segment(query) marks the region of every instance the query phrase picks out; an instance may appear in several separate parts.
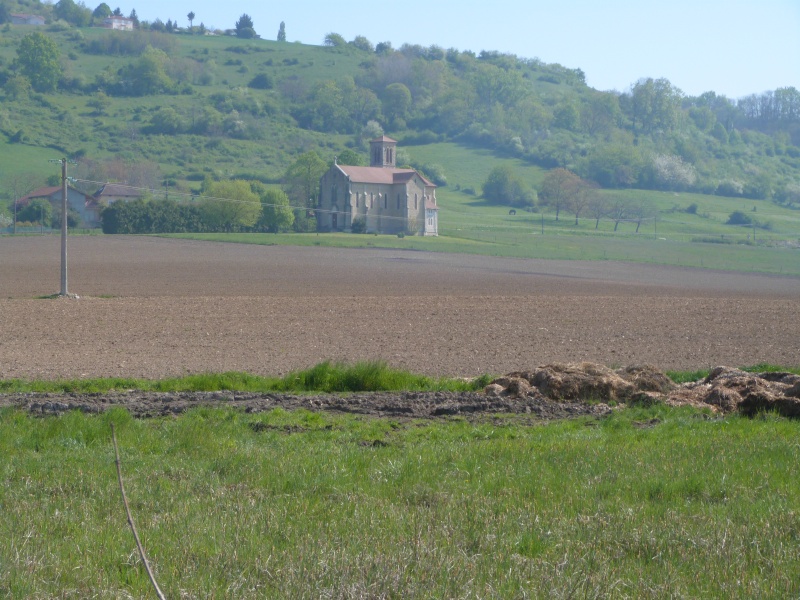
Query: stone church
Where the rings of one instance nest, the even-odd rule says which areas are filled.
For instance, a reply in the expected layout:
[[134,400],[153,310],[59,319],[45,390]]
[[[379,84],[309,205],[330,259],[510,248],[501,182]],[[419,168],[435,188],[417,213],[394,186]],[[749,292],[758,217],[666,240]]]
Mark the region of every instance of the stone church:
[[397,168],[395,163],[397,141],[384,136],[370,142],[370,167],[334,165],[320,178],[320,199],[316,213],[319,231],[352,231],[356,222],[356,229],[363,224],[367,233],[438,236],[438,209],[434,184],[415,170]]

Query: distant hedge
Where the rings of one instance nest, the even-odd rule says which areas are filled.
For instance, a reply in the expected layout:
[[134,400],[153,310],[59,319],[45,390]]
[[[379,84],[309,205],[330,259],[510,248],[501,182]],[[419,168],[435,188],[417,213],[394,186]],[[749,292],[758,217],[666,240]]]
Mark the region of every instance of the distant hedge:
[[190,204],[184,204],[165,199],[139,199],[127,202],[115,202],[104,209],[101,215],[103,232],[109,234],[175,233],[202,232],[207,230],[202,218],[199,206]]

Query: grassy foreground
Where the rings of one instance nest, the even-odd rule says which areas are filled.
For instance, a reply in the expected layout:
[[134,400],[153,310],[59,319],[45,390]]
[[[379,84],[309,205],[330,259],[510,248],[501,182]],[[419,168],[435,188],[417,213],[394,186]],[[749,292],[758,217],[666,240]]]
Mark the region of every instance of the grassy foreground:
[[12,409],[0,413],[0,596],[13,598],[154,597],[127,526],[116,478],[109,423],[116,424],[126,488],[138,530],[166,597],[243,598],[434,598],[613,597],[617,598],[710,597],[796,597],[800,592],[800,476],[800,423],[772,417],[715,419],[692,409],[628,409],[601,421],[577,420],[532,427],[502,417],[481,425],[464,422],[407,423],[276,409],[263,415],[201,408],[178,418],[134,420],[121,408],[96,416],[75,413],[38,419]]

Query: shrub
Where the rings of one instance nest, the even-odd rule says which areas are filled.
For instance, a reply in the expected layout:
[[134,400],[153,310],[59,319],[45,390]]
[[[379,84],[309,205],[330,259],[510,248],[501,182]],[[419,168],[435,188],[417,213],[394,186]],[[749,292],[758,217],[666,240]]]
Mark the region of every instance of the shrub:
[[730,214],[726,224],[731,225],[736,225],[745,226],[753,225],[753,218],[745,213],[741,211],[735,211]]
[[248,87],[255,89],[271,89],[273,86],[273,80],[268,74],[264,73],[259,73],[250,80]]
[[366,233],[366,222],[365,218],[361,217],[357,217],[352,221],[351,229],[352,233],[357,233],[361,234]]

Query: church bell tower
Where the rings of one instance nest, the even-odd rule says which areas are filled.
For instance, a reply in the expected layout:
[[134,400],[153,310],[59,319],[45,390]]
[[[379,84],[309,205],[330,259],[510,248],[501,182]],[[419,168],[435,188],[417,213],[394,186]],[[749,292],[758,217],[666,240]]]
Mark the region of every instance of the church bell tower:
[[385,136],[380,138],[370,141],[370,166],[375,167],[394,168],[396,165],[396,149],[397,141]]

